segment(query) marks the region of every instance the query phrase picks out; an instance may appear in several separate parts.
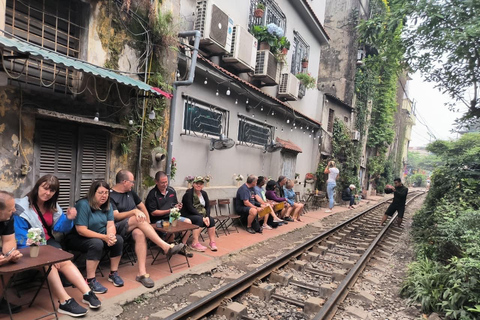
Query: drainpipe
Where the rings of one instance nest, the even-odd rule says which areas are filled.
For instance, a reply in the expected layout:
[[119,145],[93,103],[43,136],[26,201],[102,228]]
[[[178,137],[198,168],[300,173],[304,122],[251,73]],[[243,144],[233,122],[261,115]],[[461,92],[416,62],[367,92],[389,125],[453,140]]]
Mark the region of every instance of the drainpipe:
[[196,30],[179,32],[178,37],[185,38],[193,36],[195,37],[191,63],[188,79],[180,81],[175,81],[173,84],[173,96],[171,102],[170,112],[169,129],[167,147],[166,174],[170,180],[171,174],[171,166],[172,156],[173,140],[176,114],[175,109],[177,97],[177,88],[181,86],[187,86],[192,84],[194,80],[198,51],[201,36],[200,31]]

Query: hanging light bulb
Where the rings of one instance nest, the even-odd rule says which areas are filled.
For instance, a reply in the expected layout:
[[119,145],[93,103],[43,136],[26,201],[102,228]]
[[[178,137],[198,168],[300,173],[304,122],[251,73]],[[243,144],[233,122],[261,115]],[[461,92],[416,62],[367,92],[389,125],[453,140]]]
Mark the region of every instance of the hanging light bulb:
[[235,103],[237,106],[238,102],[238,99],[235,99]]
[[281,129],[281,132],[284,132],[283,126]]
[[273,110],[271,115],[274,116],[275,114]]
[[305,132],[307,131],[303,131],[303,134],[307,133]]
[[256,117],[254,116],[256,115],[252,113],[252,118]]
[[129,121],[129,125],[133,125],[134,123],[134,122],[131,118]]
[[150,120],[154,120],[156,118],[155,111],[152,109],[148,116]]
[[181,76],[180,72],[181,71],[177,70],[177,75],[176,73],[177,77],[178,78],[182,77]]
[[309,134],[309,138],[311,138],[311,134]]
[[96,112],[94,117],[93,121],[98,122],[99,120],[99,112]]
[[291,127],[291,132],[293,132],[293,127]]
[[303,130],[303,126],[301,126],[300,129]]
[[261,106],[260,111],[263,111],[263,106]]
[[306,129],[308,130],[309,128],[307,125]]
[[204,85],[207,85],[208,83],[208,78],[206,77],[205,76]]
[[287,118],[286,123],[289,124],[290,122],[289,118],[288,120]]
[[231,92],[229,87],[228,86],[226,93],[227,96],[230,96]]
[[249,103],[249,99],[247,98],[246,100],[246,104],[248,104]]
[[216,96],[219,96],[219,90],[217,88],[216,92]]
[[313,128],[311,132],[314,133],[314,132]]
[[293,126],[296,127],[296,123],[294,122],[293,121]]

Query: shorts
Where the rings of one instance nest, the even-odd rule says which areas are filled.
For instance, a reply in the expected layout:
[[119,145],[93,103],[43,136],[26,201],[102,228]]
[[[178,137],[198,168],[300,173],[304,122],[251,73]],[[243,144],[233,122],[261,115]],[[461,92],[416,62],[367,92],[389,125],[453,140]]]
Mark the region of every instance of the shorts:
[[400,206],[392,204],[390,204],[390,205],[387,209],[385,213],[385,214],[392,217],[396,210],[398,213],[398,218],[402,219],[404,217],[405,207],[406,206]]
[[128,224],[129,218],[125,218],[125,219],[115,222],[116,232],[116,234],[121,236],[121,237],[125,239],[129,234],[128,229]]
[[243,217],[249,215],[250,207],[243,206],[245,207],[240,207],[235,210],[237,213],[238,214]]

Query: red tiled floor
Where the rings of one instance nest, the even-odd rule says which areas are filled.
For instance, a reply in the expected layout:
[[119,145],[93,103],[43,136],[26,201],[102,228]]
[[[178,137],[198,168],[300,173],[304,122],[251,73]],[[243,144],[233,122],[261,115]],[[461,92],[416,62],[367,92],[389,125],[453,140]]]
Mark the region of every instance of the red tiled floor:
[[[335,206],[332,213],[325,213],[325,207],[315,211],[308,211],[302,218],[303,222],[292,222],[272,230],[266,230],[261,234],[250,234],[240,227],[238,234],[232,229],[229,235],[225,236],[223,232],[219,232],[219,238],[215,239],[218,248],[218,252],[213,252],[208,249],[205,253],[193,252],[194,256],[188,260],[191,267],[202,264],[213,259],[247,247],[262,241],[266,240],[302,227],[306,224],[314,222],[334,213],[349,210],[343,206]],[[107,277],[109,271],[108,266],[102,269],[105,276],[103,277],[97,274],[97,280],[108,288],[108,293],[97,296],[103,301],[121,295],[126,292],[143,286],[134,280],[138,270],[137,265],[125,264],[120,266],[119,273],[126,284],[122,287],[114,287],[112,283],[108,282]],[[52,310],[47,289],[43,288],[31,309],[24,306],[22,311],[18,314],[14,315],[14,319],[25,320],[33,319]],[[154,265],[150,265],[153,259],[150,255],[147,258],[147,271],[153,280],[155,281],[172,275],[164,258],[160,255]],[[65,290],[81,304],[82,296],[79,290],[70,287]],[[182,256],[174,256],[171,260],[172,265],[184,262],[185,258]],[[173,274],[188,269],[187,264],[173,268]],[[368,201],[373,202],[383,199],[383,197],[370,197]],[[12,293],[12,302],[20,302]],[[0,315],[0,320],[8,319],[8,315]],[[205,238],[204,245],[208,245],[208,236],[204,236]],[[25,303],[28,294],[19,300]],[[89,310],[89,316],[95,315],[95,311]],[[362,199],[362,205],[364,206],[368,203]],[[54,319],[52,317],[44,319]]]

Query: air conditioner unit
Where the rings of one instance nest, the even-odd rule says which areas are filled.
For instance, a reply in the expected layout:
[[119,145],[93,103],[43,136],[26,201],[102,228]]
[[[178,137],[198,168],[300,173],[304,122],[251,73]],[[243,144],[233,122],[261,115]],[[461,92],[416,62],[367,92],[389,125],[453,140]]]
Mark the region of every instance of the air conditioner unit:
[[257,39],[245,29],[237,24],[233,29],[232,41],[230,53],[227,55],[223,56],[223,61],[230,64],[233,67],[240,71],[254,71],[255,67],[256,58],[257,50]]
[[299,81],[296,77],[296,76],[291,73],[283,73],[280,78],[277,97],[280,98],[284,98],[287,100],[297,100],[298,96],[299,88]]
[[273,54],[268,50],[258,50],[256,57],[256,64],[254,73],[253,77],[263,82],[267,85],[273,85],[277,84],[279,80],[278,77],[278,69],[277,62]]
[[211,0],[197,0],[196,7],[196,18],[194,26],[195,30],[199,30],[201,34],[201,38],[200,45],[202,49],[213,54],[226,54],[230,52],[231,48],[233,29],[233,20]]
[[352,140],[355,141],[359,141],[360,139],[360,132],[358,131],[353,131],[352,134]]

